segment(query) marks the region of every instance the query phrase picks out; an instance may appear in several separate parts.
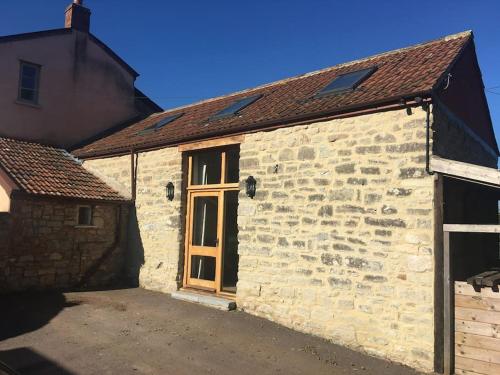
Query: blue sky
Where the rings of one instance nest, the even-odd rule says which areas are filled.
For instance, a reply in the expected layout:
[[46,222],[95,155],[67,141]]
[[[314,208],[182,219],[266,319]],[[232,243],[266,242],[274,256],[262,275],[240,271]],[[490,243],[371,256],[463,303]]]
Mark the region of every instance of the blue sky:
[[[385,51],[418,43],[469,29],[473,30],[489,103],[498,139],[500,138],[500,0],[451,0],[407,2],[394,1],[274,0],[239,1],[235,0],[141,0],[84,0],[85,5],[92,9],[91,29],[93,33],[105,42],[141,74],[136,85],[163,107],[168,108],[235,91]],[[64,10],[71,0],[0,0],[0,35],[4,35],[62,27]]]

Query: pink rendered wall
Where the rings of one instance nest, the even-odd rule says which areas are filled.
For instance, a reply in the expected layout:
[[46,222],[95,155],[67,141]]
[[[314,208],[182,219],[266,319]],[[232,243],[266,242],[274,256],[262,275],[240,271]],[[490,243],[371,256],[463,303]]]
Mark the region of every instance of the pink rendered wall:
[[14,182],[0,169],[0,212],[9,212],[11,204],[11,192],[17,188]]
[[[67,148],[88,138],[108,128],[130,119],[138,114],[134,104],[134,76],[91,39],[88,34],[73,30],[67,33],[36,38],[0,42],[0,136],[33,141]],[[39,106],[22,104],[17,101],[18,91],[20,60],[41,65],[39,100]]]

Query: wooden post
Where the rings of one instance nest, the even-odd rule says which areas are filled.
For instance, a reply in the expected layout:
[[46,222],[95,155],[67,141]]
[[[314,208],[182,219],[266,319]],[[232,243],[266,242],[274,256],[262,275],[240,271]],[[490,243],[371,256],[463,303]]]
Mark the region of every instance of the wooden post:
[[443,297],[444,311],[444,325],[443,329],[444,333],[444,375],[450,375],[454,374],[454,312],[454,285],[450,253],[450,232],[444,231],[443,236],[443,289],[444,293]]
[[443,224],[444,220],[443,199],[443,177],[439,173],[435,174],[434,205],[434,220],[435,224],[434,243],[434,265],[435,269],[434,276],[434,371],[437,373],[443,373],[444,369],[443,357],[444,355],[444,333],[443,329],[444,325],[443,281]]

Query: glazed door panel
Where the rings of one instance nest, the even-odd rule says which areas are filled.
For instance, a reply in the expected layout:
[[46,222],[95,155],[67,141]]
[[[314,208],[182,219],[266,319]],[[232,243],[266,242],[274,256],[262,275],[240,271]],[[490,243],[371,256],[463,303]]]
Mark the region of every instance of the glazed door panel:
[[203,192],[193,192],[189,193],[189,217],[187,269],[187,282],[188,286],[199,286],[213,290],[217,290],[219,283],[221,256],[222,219],[223,195],[217,191],[210,192],[206,191]]

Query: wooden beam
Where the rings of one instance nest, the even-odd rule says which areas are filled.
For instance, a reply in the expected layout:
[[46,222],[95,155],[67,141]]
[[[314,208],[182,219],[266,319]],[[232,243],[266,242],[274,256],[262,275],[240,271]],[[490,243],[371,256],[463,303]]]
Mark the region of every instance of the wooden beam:
[[500,171],[494,168],[490,168],[462,162],[441,158],[437,156],[432,156],[431,159],[430,164],[432,171],[471,180],[494,185],[500,187]]
[[500,233],[500,225],[472,224],[444,224],[442,229],[446,232],[452,232],[473,233]]
[[232,136],[220,138],[201,141],[190,143],[182,144],[178,146],[178,151],[181,152],[192,151],[202,149],[218,147],[231,145],[240,144],[244,141],[244,135],[235,135],[237,136]]

